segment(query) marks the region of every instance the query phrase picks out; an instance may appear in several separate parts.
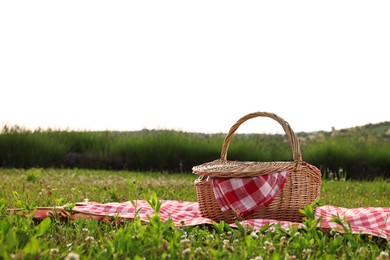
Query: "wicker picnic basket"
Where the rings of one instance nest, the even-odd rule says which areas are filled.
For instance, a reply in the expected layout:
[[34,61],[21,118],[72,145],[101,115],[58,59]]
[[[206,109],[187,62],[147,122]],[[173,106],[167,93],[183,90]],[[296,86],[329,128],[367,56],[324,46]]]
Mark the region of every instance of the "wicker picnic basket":
[[[303,215],[300,212],[304,205],[308,205],[316,199],[319,198],[321,185],[321,173],[318,168],[303,161],[298,140],[295,134],[288,123],[280,117],[272,113],[264,112],[257,112],[248,114],[237,121],[230,129],[226,136],[222,147],[220,159],[199,165],[192,168],[194,174],[201,175],[195,182],[196,190],[200,211],[202,216],[218,221],[223,221],[231,223],[237,220],[254,219],[258,218],[302,222]],[[277,121],[283,128],[288,137],[293,154],[293,161],[287,162],[282,161],[268,162],[227,161],[227,151],[231,140],[235,132],[242,123],[256,117],[268,117]],[[222,211],[219,207],[210,182],[210,178],[240,178],[257,176],[274,173],[283,170],[289,170],[289,175],[282,190],[278,196],[267,206],[263,207],[244,217],[240,217],[231,209]]]

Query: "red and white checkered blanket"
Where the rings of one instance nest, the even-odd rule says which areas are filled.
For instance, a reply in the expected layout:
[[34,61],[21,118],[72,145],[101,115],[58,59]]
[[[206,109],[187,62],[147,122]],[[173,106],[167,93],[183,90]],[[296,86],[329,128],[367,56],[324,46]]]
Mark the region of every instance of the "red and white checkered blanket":
[[289,174],[288,170],[284,171],[281,171],[270,174],[255,177],[235,178],[212,178],[211,183],[217,202],[222,211],[232,210],[240,217],[247,216],[260,208],[268,206],[280,193],[284,186]]
[[[351,226],[351,232],[358,234],[367,234],[384,238],[390,240],[390,208],[371,207],[350,209],[326,205],[326,206],[317,207],[315,215],[317,218],[322,216],[322,220],[319,224],[319,228],[330,229],[338,229],[343,232],[342,227],[338,224],[332,221],[332,217],[338,217],[344,221],[346,225],[348,221]],[[61,217],[74,219],[79,218],[91,218],[101,220],[114,217],[125,220],[134,218],[137,210],[139,210],[138,215],[142,221],[149,222],[148,215],[154,215],[154,212],[147,202],[143,200],[137,200],[137,208],[131,202],[115,203],[108,203],[104,204],[95,202],[79,203],[71,210],[65,210],[64,207],[52,208],[39,208],[34,212],[34,217],[39,218],[45,218],[57,214]],[[201,217],[197,201],[193,202],[170,200],[161,200],[160,218],[164,221],[170,219],[178,226],[187,226],[214,223],[211,219]],[[256,230],[267,224],[275,224],[279,223],[281,227],[287,230],[294,225],[301,227],[305,224],[292,222],[263,219],[251,219],[239,222],[244,226],[248,225]],[[236,224],[231,224],[232,227],[236,227]],[[16,210],[9,210],[15,212]]]

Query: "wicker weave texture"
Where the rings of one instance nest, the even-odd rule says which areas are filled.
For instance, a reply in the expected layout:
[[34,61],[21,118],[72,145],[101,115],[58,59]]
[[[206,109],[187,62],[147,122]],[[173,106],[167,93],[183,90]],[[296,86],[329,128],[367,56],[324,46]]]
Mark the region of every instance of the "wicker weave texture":
[[[298,140],[290,125],[280,117],[272,113],[262,112],[256,112],[247,115],[239,119],[231,128],[225,138],[221,152],[221,158],[217,160],[193,167],[193,173],[201,176],[195,182],[198,201],[202,216],[218,221],[224,221],[231,223],[237,220],[261,218],[299,222],[302,222],[302,215],[299,210],[304,206],[309,204],[320,196],[321,182],[321,173],[318,168],[303,161]],[[235,132],[242,123],[254,117],[269,117],[277,121],[283,128],[289,139],[293,154],[293,161],[289,162],[253,162],[227,161],[227,151],[231,140]],[[216,200],[210,181],[210,177],[227,178],[243,178],[268,174],[287,169],[291,172],[280,194],[266,207],[261,208],[250,215],[240,218],[231,210],[221,211]]]

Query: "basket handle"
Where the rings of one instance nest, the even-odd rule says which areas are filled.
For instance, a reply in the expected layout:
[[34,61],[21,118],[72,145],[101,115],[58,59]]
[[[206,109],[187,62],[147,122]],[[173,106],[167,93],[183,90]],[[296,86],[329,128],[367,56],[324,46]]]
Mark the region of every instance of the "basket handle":
[[295,162],[302,162],[302,157],[298,140],[295,134],[288,123],[283,119],[275,114],[266,112],[255,112],[246,115],[239,119],[230,129],[224,140],[221,152],[221,160],[227,160],[227,151],[229,147],[230,142],[235,132],[241,124],[250,119],[257,117],[268,117],[277,121],[281,125],[289,139],[290,145],[292,149],[293,153],[293,158]]

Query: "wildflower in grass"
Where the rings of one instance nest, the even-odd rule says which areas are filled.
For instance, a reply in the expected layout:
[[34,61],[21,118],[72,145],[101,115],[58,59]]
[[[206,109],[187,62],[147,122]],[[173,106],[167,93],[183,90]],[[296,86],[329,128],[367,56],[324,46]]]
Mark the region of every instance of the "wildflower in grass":
[[94,237],[92,236],[87,236],[85,239],[86,242],[91,243],[94,241]]
[[291,256],[288,254],[286,254],[284,259],[287,260],[294,260],[298,258],[294,255],[291,255]]
[[360,247],[357,251],[358,254],[360,255],[364,255],[368,253],[369,251],[370,250],[366,247]]
[[379,260],[384,260],[389,259],[389,252],[386,252],[382,251],[377,257],[376,259]]
[[258,239],[259,238],[257,234],[257,232],[253,232],[250,234],[251,238],[256,239]]
[[310,257],[312,250],[310,249],[303,249],[302,253],[305,259],[306,258],[310,258]]
[[281,236],[280,239],[282,245],[286,245],[287,244],[287,240],[286,236]]
[[183,250],[182,253],[183,257],[189,257],[189,256],[191,252],[190,248],[187,248]]
[[294,237],[302,236],[301,235],[301,233],[300,232],[296,232],[295,234],[294,232]]
[[340,237],[341,236],[340,232],[335,232],[334,235],[334,237]]
[[265,241],[264,245],[264,249],[270,253],[274,252],[275,248],[273,245],[273,243],[268,241]]
[[203,254],[203,251],[201,247],[197,247],[194,252],[197,256],[198,255]]
[[229,240],[225,239],[224,241],[223,239],[223,248],[227,249],[228,251],[232,252],[234,251],[234,247],[231,245]]
[[65,257],[65,260],[79,260],[80,258],[79,254],[71,252]]
[[20,251],[19,253],[14,253],[16,254],[12,253],[11,255],[11,259],[23,259],[23,255]]
[[197,247],[194,252],[195,259],[204,259],[205,257],[205,253],[201,247]]
[[263,257],[261,256],[256,256],[256,257],[249,259],[252,260],[263,260]]
[[57,248],[51,248],[49,253],[51,254],[49,255],[55,255],[59,253],[59,249]]
[[181,246],[182,244],[183,249],[186,249],[190,247],[190,245],[191,241],[188,239],[182,239],[180,242]]

